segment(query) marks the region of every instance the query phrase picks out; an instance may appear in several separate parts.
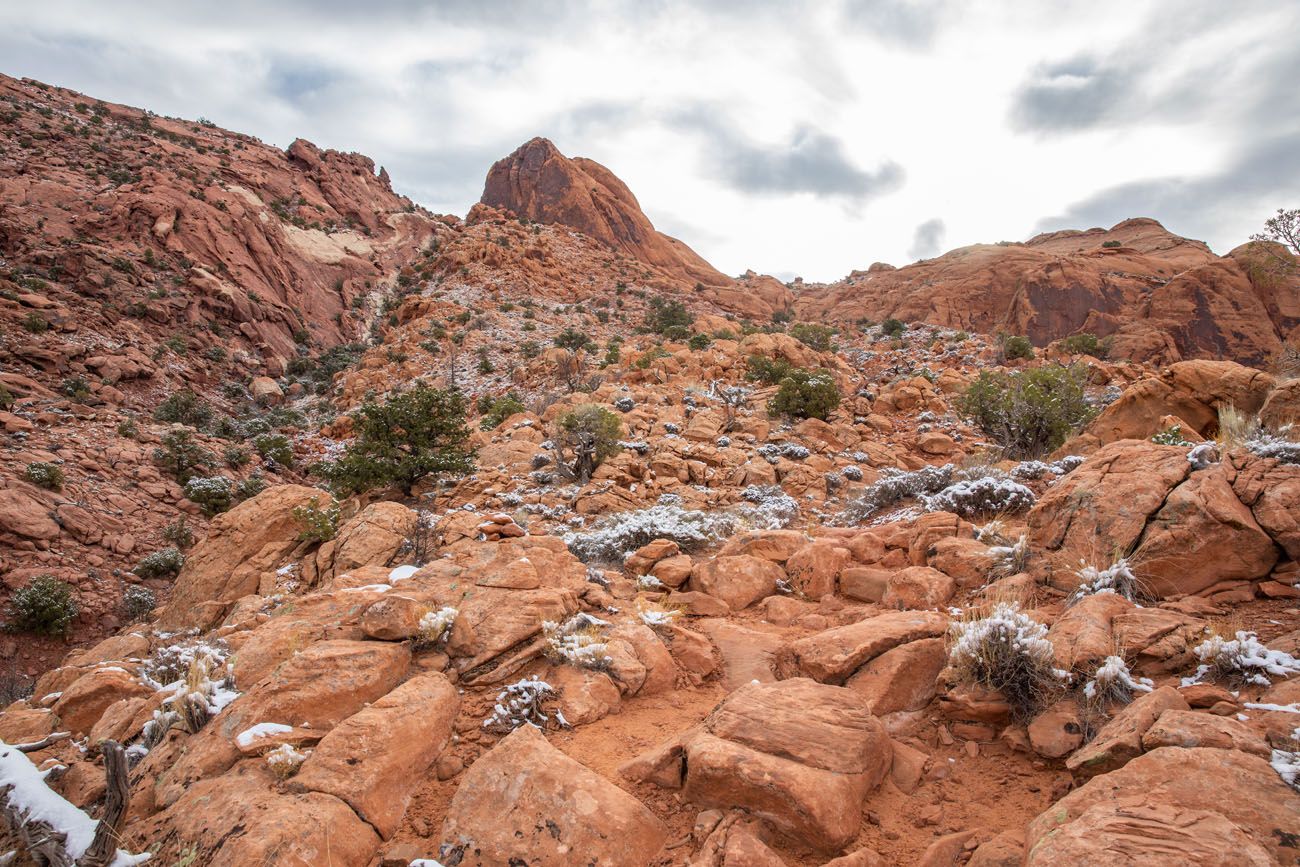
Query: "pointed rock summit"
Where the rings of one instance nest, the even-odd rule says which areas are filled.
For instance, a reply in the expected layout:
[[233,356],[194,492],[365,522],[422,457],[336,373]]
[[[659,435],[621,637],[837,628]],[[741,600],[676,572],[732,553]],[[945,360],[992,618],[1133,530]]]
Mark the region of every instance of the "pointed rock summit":
[[631,190],[607,168],[591,159],[566,157],[550,140],[535,137],[490,167],[481,201],[485,205],[512,211],[517,215],[537,222],[567,225],[635,259],[658,267],[687,281],[701,283],[713,287],[729,286],[733,281],[718,271],[683,242],[657,231],[643,212]]

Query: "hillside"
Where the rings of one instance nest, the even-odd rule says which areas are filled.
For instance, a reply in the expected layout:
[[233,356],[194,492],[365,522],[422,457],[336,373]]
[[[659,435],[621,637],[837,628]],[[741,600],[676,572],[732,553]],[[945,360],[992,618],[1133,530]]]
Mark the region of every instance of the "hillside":
[[[877,265],[828,286],[721,274],[682,242],[659,233],[612,171],[534,138],[489,169],[482,199],[462,218],[424,212],[366,158],[295,142],[284,151],[204,123],[164,118],[27,80],[0,80],[0,577],[10,632],[0,637],[0,862],[40,865],[42,847],[78,859],[98,832],[105,862],[204,865],[812,867],[1296,863],[1300,810],[1300,443],[1300,369],[1294,362],[1300,287],[1290,255],[1247,245],[1223,257],[1148,220],[958,250],[898,269]],[[407,480],[375,468],[414,459],[434,417],[395,410],[432,394],[441,436],[474,453]],[[378,443],[357,477],[337,468]]]

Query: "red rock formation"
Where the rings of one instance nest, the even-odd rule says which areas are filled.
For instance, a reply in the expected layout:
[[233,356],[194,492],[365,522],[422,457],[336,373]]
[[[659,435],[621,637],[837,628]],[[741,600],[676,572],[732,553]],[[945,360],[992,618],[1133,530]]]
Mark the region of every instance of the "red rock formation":
[[1163,363],[1186,357],[1227,357],[1246,363],[1258,363],[1273,356],[1300,325],[1300,278],[1258,265],[1261,251],[1248,245],[1218,258],[1202,243],[1175,236],[1151,219],[1129,219],[1107,230],[1063,231],[1040,235],[1022,244],[973,245],[897,269],[874,267],[827,286],[805,286],[794,305],[799,318],[811,320],[903,319],[983,332],[1000,330],[1025,335],[1040,345],[1080,331],[1114,337],[1112,356]]

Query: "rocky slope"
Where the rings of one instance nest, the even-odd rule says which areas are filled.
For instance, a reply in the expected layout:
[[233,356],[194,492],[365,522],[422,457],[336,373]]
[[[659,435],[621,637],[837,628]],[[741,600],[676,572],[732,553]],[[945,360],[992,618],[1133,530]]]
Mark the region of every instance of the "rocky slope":
[[[412,210],[365,161],[296,144],[286,153],[206,126],[154,118],[34,83],[4,81],[14,134],[3,140],[4,382],[15,400],[1,416],[0,567],[10,589],[50,572],[74,584],[83,612],[72,627],[77,648],[15,634],[0,643],[0,658],[39,677],[0,712],[0,816],[34,785],[67,799],[60,813],[22,811],[23,824],[105,816],[113,741],[126,746],[128,806],[117,845],[171,865],[401,865],[999,865],[1297,863],[1300,738],[1300,453],[1284,426],[1300,418],[1300,379],[1218,358],[1151,363],[1266,342],[1264,321],[1246,308],[1206,344],[1155,319],[1118,326],[1109,360],[1069,354],[1060,345],[1010,363],[993,335],[1004,300],[1039,342],[1135,315],[1147,293],[1217,268],[1237,293],[1239,264],[1145,222],[941,256],[944,282],[904,269],[858,275],[863,302],[844,285],[793,290],[758,275],[710,282],[698,257],[654,232],[626,188],[604,169],[535,140],[492,169],[483,201],[462,221]],[[457,386],[470,398],[477,471],[458,480],[343,499],[335,526],[311,526],[303,516],[331,501],[309,466],[348,445],[356,406],[417,382]],[[1021,372],[1057,362],[1077,365],[1096,417],[1043,460],[1002,460],[991,436],[958,411],[959,398],[983,370]],[[622,447],[582,485],[557,472],[556,420],[583,403],[615,413]],[[753,357],[820,372],[843,396],[826,418],[791,419],[769,404],[778,389],[750,378]],[[175,576],[129,573],[182,514],[196,536]],[[180,429],[211,454],[195,488],[152,452]],[[1030,680],[982,676],[970,649],[1015,648]],[[835,335],[768,323],[788,309],[847,323]],[[117,603],[126,586],[149,587],[158,606],[132,621]],[[104,154],[138,166],[141,180],[86,174]],[[900,335],[845,321],[892,313],[912,322]],[[61,491],[26,477],[31,463],[62,468]],[[690,323],[657,328],[656,306],[678,301]],[[1116,305],[1079,323],[1070,298],[1092,298]],[[213,505],[213,478],[255,484]],[[372,246],[323,263],[321,250],[359,238]],[[185,385],[211,417],[163,401]],[[1234,411],[1282,434],[1225,430]],[[1014,285],[1025,268],[1046,275],[1033,299]],[[1258,302],[1285,319],[1286,281]],[[209,182],[193,195],[187,167],[208,159]],[[518,397],[506,417],[484,418],[492,399]],[[293,188],[307,204],[281,214],[276,202]],[[267,304],[240,309],[250,288]]]

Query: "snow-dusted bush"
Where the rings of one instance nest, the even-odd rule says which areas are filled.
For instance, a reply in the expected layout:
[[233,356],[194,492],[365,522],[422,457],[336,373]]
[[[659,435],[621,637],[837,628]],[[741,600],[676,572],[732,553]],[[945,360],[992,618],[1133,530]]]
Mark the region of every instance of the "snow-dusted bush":
[[491,715],[483,721],[482,727],[489,731],[507,733],[525,724],[544,730],[551,722],[563,727],[568,725],[559,711],[554,712],[553,720],[546,710],[545,702],[557,698],[555,689],[535,675],[506,686],[498,695]]
[[1136,692],[1150,692],[1153,688],[1153,682],[1147,678],[1134,678],[1125,662],[1121,657],[1113,655],[1107,657],[1094,673],[1093,677],[1086,682],[1083,690],[1086,701],[1091,705],[1100,709],[1111,703],[1128,703]]
[[764,529],[782,529],[789,526],[799,514],[799,507],[797,501],[786,493],[778,486],[767,486],[749,485],[742,491],[742,498],[751,505],[742,508],[742,514],[753,524]]
[[175,576],[181,569],[184,563],[184,556],[176,547],[169,547],[151,553],[142,558],[133,571],[142,578],[159,578]]
[[663,628],[673,624],[682,614],[681,609],[665,607],[654,603],[641,601],[637,607],[638,616],[642,623],[652,628]]
[[1011,470],[1011,474],[1014,478],[1026,480],[1035,480],[1043,478],[1049,475],[1060,476],[1067,474],[1083,463],[1084,457],[1076,455],[1070,455],[1051,463],[1033,459],[1022,461]]
[[1067,599],[1067,606],[1072,606],[1087,596],[1102,593],[1114,593],[1132,601],[1139,597],[1140,591],[1140,584],[1126,558],[1120,558],[1103,570],[1080,561],[1080,567],[1075,573],[1081,583]]
[[617,443],[620,447],[634,452],[643,457],[649,453],[650,447],[647,442],[640,440],[621,440]]
[[428,611],[420,619],[417,626],[416,645],[423,647],[432,647],[445,640],[449,635],[458,615],[458,609],[450,606],[444,606],[434,611]]
[[1020,573],[1026,570],[1030,552],[1027,536],[1021,533],[1015,543],[1008,545],[993,545],[987,551],[993,562],[991,573],[994,578],[1004,577]]
[[6,628],[41,635],[65,635],[80,609],[71,585],[50,575],[38,575],[25,586],[13,591],[9,601]]
[[26,480],[44,489],[55,491],[61,490],[65,479],[62,469],[55,464],[46,462],[34,462],[27,464],[24,473]]
[[585,613],[578,613],[562,622],[543,621],[542,632],[547,644],[545,653],[552,661],[577,667],[602,670],[608,667],[612,660],[608,655],[608,646],[604,631],[610,623]]
[[1255,632],[1237,631],[1233,640],[1215,634],[1194,648],[1193,652],[1202,662],[1194,679],[1198,679],[1206,674],[1266,686],[1270,684],[1272,677],[1288,677],[1294,674],[1300,674],[1300,661],[1285,652],[1270,649],[1260,642]]
[[778,444],[765,444],[757,448],[756,452],[770,463],[775,464],[782,457],[793,460],[802,460],[808,458],[811,453],[809,449],[797,443],[785,442]]
[[616,399],[613,403],[614,407],[620,411],[626,413],[631,411],[635,406],[635,402],[633,398],[629,396],[623,396]]
[[214,476],[212,477],[195,477],[188,480],[184,486],[185,497],[200,507],[206,516],[212,516],[229,509],[232,502],[233,482],[225,476]]
[[648,573],[638,577],[636,582],[638,590],[645,591],[660,591],[666,589],[664,584],[656,577]]
[[1009,479],[989,476],[959,481],[930,496],[924,498],[925,507],[931,511],[949,511],[968,518],[977,515],[1024,511],[1033,506],[1036,498],[1030,489]]
[[126,588],[121,602],[123,614],[129,622],[136,622],[147,618],[156,605],[156,598],[154,593],[148,588],[138,585],[131,585]]
[[308,755],[299,751],[289,744],[285,743],[265,754],[265,759],[269,768],[276,777],[281,780],[287,779],[295,774],[306,759]]
[[730,535],[737,530],[739,522],[735,515],[681,509],[678,505],[659,504],[650,508],[617,514],[602,520],[590,531],[566,534],[563,538],[570,551],[584,562],[597,561],[621,563],[626,555],[655,539],[669,539],[676,542],[684,550],[696,549]]
[[1292,730],[1291,739],[1292,749],[1272,749],[1270,764],[1286,784],[1300,791],[1300,727]]
[[863,478],[862,470],[856,466],[851,465],[843,467],[840,474],[846,479],[850,481],[861,481]]
[[681,427],[677,424],[672,422],[665,422],[663,426],[667,434],[672,435],[680,434]]
[[1290,425],[1275,434],[1260,430],[1246,440],[1246,447],[1253,453],[1261,457],[1275,459],[1284,464],[1300,464],[1300,442],[1288,438],[1290,431]]
[[847,506],[844,513],[845,522],[854,524],[861,523],[879,511],[894,505],[903,500],[937,492],[951,484],[955,471],[953,464],[946,464],[942,466],[927,466],[914,471],[905,471],[893,468],[882,468],[880,478],[865,489],[859,498]]
[[145,683],[155,689],[163,689],[181,682],[188,674],[196,659],[207,657],[219,666],[225,663],[230,653],[228,645],[220,639],[210,641],[197,639],[187,639],[173,644],[161,646],[155,649],[142,668],[141,677]]
[[1153,443],[1172,446],[1190,446],[1194,443],[1184,437],[1181,425],[1175,424],[1158,432],[1150,438]]
[[715,444],[719,448],[727,448],[731,446],[732,442],[731,437],[723,435],[718,437]]
[[170,729],[181,720],[178,713],[168,710],[158,709],[153,711],[152,718],[143,725],[139,743],[145,755],[160,743]]
[[1066,675],[1054,668],[1054,649],[1047,637],[1048,627],[1030,618],[1013,602],[998,602],[987,615],[954,623],[950,630],[951,641],[949,663],[961,681],[1000,691],[1016,714],[1027,718],[1038,708],[1047,694],[1057,686]]

